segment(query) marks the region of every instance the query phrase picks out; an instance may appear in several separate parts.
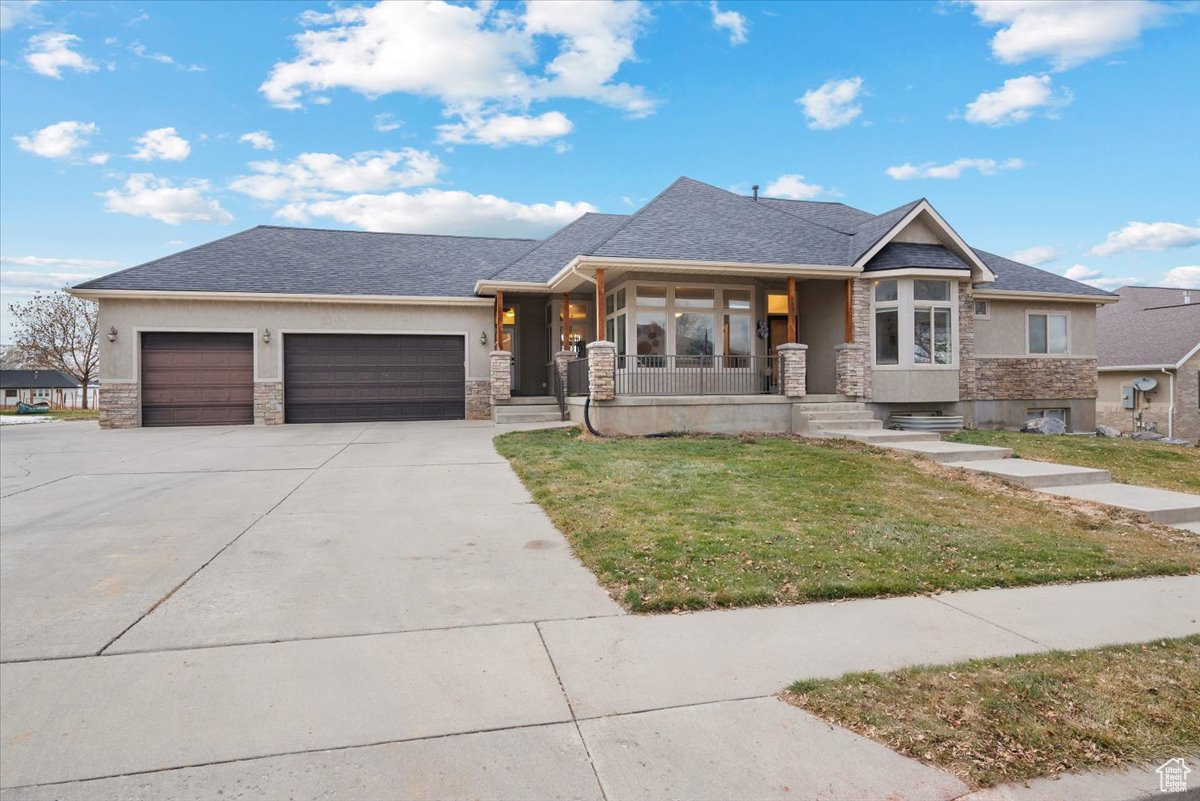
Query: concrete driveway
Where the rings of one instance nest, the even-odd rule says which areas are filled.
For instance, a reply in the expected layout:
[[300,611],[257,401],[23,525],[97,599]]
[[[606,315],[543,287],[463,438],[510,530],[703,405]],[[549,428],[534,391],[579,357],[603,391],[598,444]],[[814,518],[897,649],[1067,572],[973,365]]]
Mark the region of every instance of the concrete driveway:
[[1044,650],[1048,642],[1073,647],[1194,632],[1200,584],[1196,577],[1043,588],[652,617],[625,616],[578,560],[491,445],[493,424],[459,422],[105,431],[90,423],[47,423],[0,430],[0,799],[507,799],[952,799],[968,789],[957,779],[806,714],[773,697],[788,681],[864,669]]

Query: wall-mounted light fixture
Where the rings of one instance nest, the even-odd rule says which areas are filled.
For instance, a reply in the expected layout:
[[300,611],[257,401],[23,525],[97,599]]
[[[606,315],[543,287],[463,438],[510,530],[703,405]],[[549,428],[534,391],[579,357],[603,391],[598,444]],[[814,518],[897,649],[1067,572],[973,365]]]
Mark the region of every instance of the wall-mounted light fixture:
[[265,328],[263,332],[262,338],[264,343],[269,344],[271,340],[271,333],[269,328]]
[[480,341],[481,345],[487,345],[488,341],[488,335],[486,331],[481,331],[480,337]]
[[106,336],[108,341],[111,343],[115,343],[118,338],[118,332],[115,326],[111,326]]

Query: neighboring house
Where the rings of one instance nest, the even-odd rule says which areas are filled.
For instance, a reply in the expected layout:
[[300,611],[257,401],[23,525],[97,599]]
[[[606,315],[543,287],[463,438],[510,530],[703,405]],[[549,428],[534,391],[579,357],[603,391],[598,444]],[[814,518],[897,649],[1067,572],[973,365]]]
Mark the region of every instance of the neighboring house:
[[48,369],[0,369],[0,394],[4,407],[14,407],[21,403],[36,403],[45,402],[56,408],[76,408],[79,404],[79,383],[61,371]]
[[[1185,289],[1127,286],[1116,291],[1121,301],[1102,307],[1097,316],[1097,341],[1099,361],[1099,392],[1097,400],[1097,421],[1128,434],[1136,430],[1150,430],[1195,442],[1200,441],[1200,289]],[[1145,378],[1155,379],[1157,385],[1148,392],[1137,392],[1133,382]]]
[[[352,232],[262,226],[79,285],[72,292],[100,303],[103,426],[419,419],[487,419],[514,395],[547,396],[564,379],[572,392],[590,393],[590,415],[605,431],[633,433],[660,430],[793,430],[793,406],[799,402],[855,400],[881,418],[901,410],[962,415],[976,427],[1014,427],[1031,416],[1060,415],[1076,430],[1094,426],[1096,386],[1095,316],[1097,305],[1117,300],[1109,293],[968,246],[924,199],[877,216],[842,204],[746,197],[682,177],[633,215],[587,214],[543,240]],[[572,397],[570,412],[578,420],[584,399]]]

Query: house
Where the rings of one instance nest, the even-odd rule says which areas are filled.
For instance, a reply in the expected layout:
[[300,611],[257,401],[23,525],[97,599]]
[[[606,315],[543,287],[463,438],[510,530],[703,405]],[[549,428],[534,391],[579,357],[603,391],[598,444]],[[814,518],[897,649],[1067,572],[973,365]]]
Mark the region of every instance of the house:
[[262,226],[79,285],[71,292],[100,302],[102,426],[490,418],[497,408],[568,390],[567,411],[610,432],[796,430],[795,406],[835,401],[880,418],[904,411],[959,415],[976,427],[1015,427],[1031,416],[1060,415],[1076,430],[1094,426],[1096,387],[1095,319],[1097,306],[1117,300],[1110,293],[970,247],[924,198],[876,216],[843,204],[742,196],[682,177],[632,215],[588,213],[542,240],[338,231]]
[[2,369],[0,373],[0,392],[3,407],[14,407],[21,403],[36,403],[45,402],[56,408],[74,408],[79,405],[79,382],[60,371],[48,369]]
[[[1096,316],[1099,380],[1097,407],[1097,421],[1128,434],[1140,430],[1153,430],[1165,435],[1200,442],[1200,289],[1126,286],[1116,291],[1120,301],[1101,308]],[[1148,391],[1140,391],[1133,385],[1140,379],[1152,379],[1156,385]]]

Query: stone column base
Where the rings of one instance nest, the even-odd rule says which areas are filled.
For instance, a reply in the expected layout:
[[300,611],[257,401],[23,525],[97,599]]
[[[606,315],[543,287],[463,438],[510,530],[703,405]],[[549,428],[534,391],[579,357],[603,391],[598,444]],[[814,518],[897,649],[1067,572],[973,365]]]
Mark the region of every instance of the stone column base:
[[835,346],[836,358],[836,388],[838,393],[852,398],[869,399],[870,375],[867,346],[859,344],[847,343]]
[[284,423],[283,396],[283,382],[276,381],[272,382],[254,382],[254,424],[259,425],[276,425]]
[[492,401],[506,400],[511,397],[512,370],[511,366],[512,354],[506,351],[492,351],[490,355],[490,389]]
[[786,343],[778,346],[779,371],[783,393],[786,397],[799,398],[806,396],[806,353],[808,348],[807,344],[793,343]]
[[139,427],[140,421],[139,386],[135,383],[108,384],[102,383],[99,390],[99,423],[101,428],[107,429]]
[[586,348],[588,357],[590,395],[593,402],[614,400],[615,395],[616,345],[612,342],[599,340],[587,344]]
[[467,420],[492,420],[492,396],[491,381],[487,379],[468,379],[466,383],[465,406],[465,416]]

